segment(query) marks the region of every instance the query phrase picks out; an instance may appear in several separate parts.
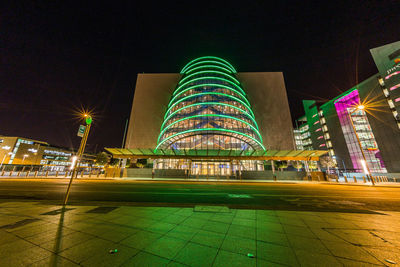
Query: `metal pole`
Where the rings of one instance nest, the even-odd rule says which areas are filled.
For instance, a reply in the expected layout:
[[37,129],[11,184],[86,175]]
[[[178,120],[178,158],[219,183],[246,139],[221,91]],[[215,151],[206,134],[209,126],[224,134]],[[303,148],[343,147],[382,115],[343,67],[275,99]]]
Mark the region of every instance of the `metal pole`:
[[351,124],[353,128],[353,130],[356,136],[357,141],[363,157],[368,173],[367,175],[370,175],[371,181],[373,186],[374,185],[375,185],[374,181],[372,177],[370,169],[369,169],[367,161],[361,144],[359,137],[357,133],[352,119],[351,114],[355,112],[355,109],[353,112],[349,113],[349,116]]
[[76,173],[76,167],[80,161],[82,155],[85,148],[86,143],[90,128],[91,124],[88,124],[85,130],[84,136],[83,137],[81,141],[77,156],[77,160],[76,160],[74,168],[71,176],[67,190],[63,204],[65,206],[67,203],[69,197],[71,185],[74,177]]

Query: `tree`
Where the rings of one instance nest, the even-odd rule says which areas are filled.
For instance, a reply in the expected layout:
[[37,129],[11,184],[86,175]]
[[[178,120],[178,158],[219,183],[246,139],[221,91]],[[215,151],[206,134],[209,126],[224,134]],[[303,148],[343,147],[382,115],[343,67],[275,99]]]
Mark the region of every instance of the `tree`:
[[108,163],[109,159],[107,153],[103,152],[101,152],[96,155],[96,160],[95,158],[96,165],[104,165]]
[[325,156],[320,158],[320,163],[322,167],[327,168],[327,169],[329,173],[329,169],[332,168],[336,167],[336,163],[333,159],[333,158],[329,156]]
[[292,164],[293,167],[297,169],[298,172],[303,166],[302,162],[300,161],[293,161]]
[[282,171],[282,169],[289,167],[288,166],[288,165],[287,161],[275,161],[275,163],[274,161],[275,165],[278,169]]

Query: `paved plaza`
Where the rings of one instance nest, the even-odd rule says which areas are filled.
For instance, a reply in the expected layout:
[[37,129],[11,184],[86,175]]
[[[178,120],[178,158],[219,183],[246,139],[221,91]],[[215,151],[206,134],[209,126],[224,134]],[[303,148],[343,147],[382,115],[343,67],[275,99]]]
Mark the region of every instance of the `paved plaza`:
[[68,206],[65,211],[59,206],[47,204],[43,202],[4,202],[0,203],[0,266],[7,266],[194,266],[385,266],[394,266],[400,262],[400,212],[347,213],[237,209],[230,209],[224,206],[167,207],[145,207],[117,205],[81,206]]

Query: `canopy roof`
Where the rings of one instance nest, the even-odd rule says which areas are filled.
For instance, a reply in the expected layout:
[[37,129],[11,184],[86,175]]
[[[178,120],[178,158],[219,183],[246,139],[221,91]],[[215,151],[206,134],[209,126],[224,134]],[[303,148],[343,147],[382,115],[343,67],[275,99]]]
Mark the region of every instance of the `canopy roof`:
[[112,148],[105,148],[106,151],[112,154],[114,158],[120,158],[139,159],[148,158],[152,159],[163,158],[190,159],[209,159],[248,160],[319,160],[319,157],[328,153],[328,151],[320,150],[274,150],[262,151],[264,150],[252,151],[226,150],[184,150],[162,149],[155,150],[153,149],[134,149]]

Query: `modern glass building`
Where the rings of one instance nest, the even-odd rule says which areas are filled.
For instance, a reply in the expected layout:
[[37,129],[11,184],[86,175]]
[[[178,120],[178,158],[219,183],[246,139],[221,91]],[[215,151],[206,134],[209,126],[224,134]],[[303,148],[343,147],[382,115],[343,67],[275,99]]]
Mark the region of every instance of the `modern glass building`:
[[[400,94],[397,88],[400,88],[399,72],[400,66],[400,41],[370,50],[379,72],[346,91],[342,94],[319,106],[314,100],[304,100],[303,103],[313,149],[326,149],[331,157],[336,161],[339,168],[347,171],[364,172],[364,160],[361,152],[363,152],[371,172],[378,173],[400,173],[400,119],[399,114]],[[361,104],[365,106],[365,110],[357,110],[356,107]],[[357,139],[357,135],[361,144],[361,149]]]
[[[191,60],[181,71],[181,77],[171,97],[164,116],[157,142],[156,150],[170,149],[177,150],[196,150],[211,154],[216,154],[221,150],[254,151],[265,150],[257,122],[249,100],[243,87],[237,78],[235,69],[229,62],[217,57],[207,56]],[[243,168],[247,170],[263,170],[263,163],[258,161],[224,162],[210,160],[193,162],[188,160],[166,159],[159,159],[154,163],[157,169],[189,169],[193,175],[229,175],[234,171]]]

